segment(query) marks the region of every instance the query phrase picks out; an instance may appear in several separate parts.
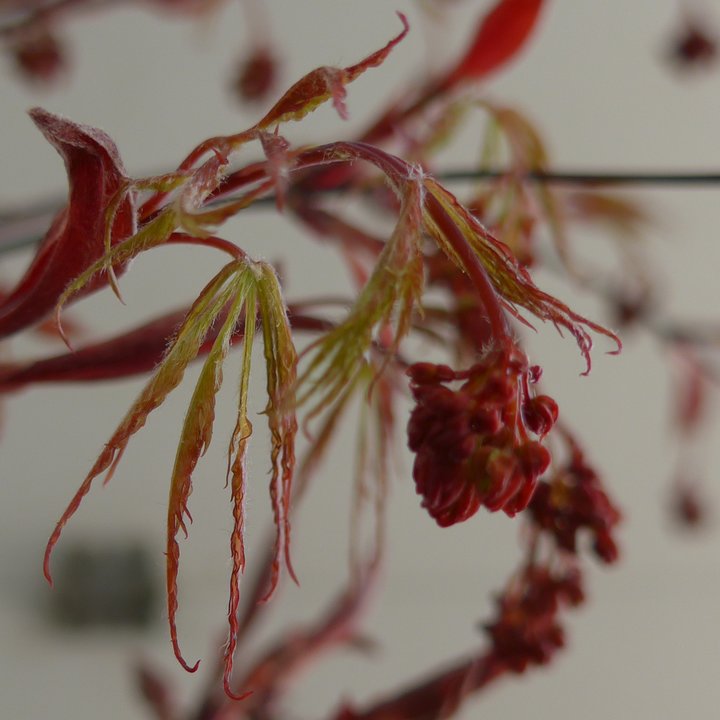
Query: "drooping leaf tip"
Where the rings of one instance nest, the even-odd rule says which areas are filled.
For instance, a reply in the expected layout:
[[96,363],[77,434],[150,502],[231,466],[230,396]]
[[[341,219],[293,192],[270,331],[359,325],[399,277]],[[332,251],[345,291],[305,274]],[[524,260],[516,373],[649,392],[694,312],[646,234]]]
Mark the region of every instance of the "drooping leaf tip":
[[192,666],[187,662],[181,652],[177,635],[176,629],[173,624],[171,627],[171,638],[174,654],[178,662],[185,671],[189,673],[195,673],[198,669],[201,661],[197,660]]
[[50,568],[50,559],[52,552],[52,547],[48,546],[45,552],[43,563],[43,574],[50,588],[54,588],[54,580],[53,580]]
[[395,11],[400,20],[403,26],[403,31],[401,36],[399,36],[398,41],[402,39],[406,36],[410,29],[410,25],[406,15],[400,11]]
[[238,695],[234,693],[230,687],[230,680],[228,677],[224,677],[223,682],[223,687],[225,695],[229,698],[234,701],[242,701],[244,700],[253,694],[253,690],[246,691]]
[[54,323],[59,337],[70,352],[74,352],[74,348],[67,334],[66,333],[61,318],[62,306],[59,302],[55,307]]

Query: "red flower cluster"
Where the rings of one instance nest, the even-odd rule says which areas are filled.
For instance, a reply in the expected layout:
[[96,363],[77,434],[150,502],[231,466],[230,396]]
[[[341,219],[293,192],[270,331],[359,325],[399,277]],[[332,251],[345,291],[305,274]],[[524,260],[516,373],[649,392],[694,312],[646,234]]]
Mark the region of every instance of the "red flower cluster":
[[[550,453],[538,442],[529,438],[529,431],[543,439],[555,422],[558,410],[556,403],[547,396],[530,397],[529,381],[539,373],[530,371],[525,356],[515,348],[489,352],[482,361],[465,371],[457,372],[445,365],[418,363],[409,368],[412,392],[417,404],[411,415],[408,426],[409,447],[416,455],[413,471],[417,492],[423,496],[423,505],[440,526],[448,526],[468,519],[483,505],[491,511],[503,510],[512,516],[526,507],[535,489],[538,478],[550,464]],[[446,385],[455,381],[464,381],[458,390],[453,390]]]
[[549,482],[540,482],[529,506],[529,512],[533,522],[537,527],[551,535],[559,548],[576,554],[577,533],[585,528],[593,535],[593,551],[603,562],[610,563],[617,559],[619,551],[612,534],[621,517],[621,513],[613,504],[604,490],[597,474],[586,462],[582,451],[571,441],[571,453],[569,461]]
[[498,610],[498,620],[484,627],[493,644],[493,655],[515,672],[523,673],[529,664],[544,664],[548,662],[556,650],[564,646],[564,632],[556,617],[561,604],[577,606],[584,600],[580,574],[575,568],[555,574],[547,567],[533,565],[528,567],[517,581],[517,585],[512,587],[497,600]]

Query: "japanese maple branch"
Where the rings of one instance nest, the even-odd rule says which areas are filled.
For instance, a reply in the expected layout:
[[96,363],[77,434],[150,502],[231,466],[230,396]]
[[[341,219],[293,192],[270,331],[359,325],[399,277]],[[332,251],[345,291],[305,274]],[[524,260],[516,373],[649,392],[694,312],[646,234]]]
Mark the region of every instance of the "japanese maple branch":
[[[519,179],[543,183],[589,185],[619,185],[659,186],[706,185],[720,184],[720,173],[671,172],[662,173],[638,171],[597,172],[585,171],[558,171],[554,172],[530,171],[520,175]],[[436,175],[436,179],[443,182],[455,182],[503,178],[514,173],[504,170],[458,170],[445,171]]]
[[490,650],[487,654],[465,660],[450,668],[441,671],[398,693],[379,700],[360,709],[348,708],[333,716],[333,720],[340,720],[346,718],[353,720],[381,720],[385,718],[413,718],[413,720],[434,720],[452,715],[470,694],[477,692],[507,672],[507,666]]
[[[720,185],[720,173],[669,172],[665,173],[641,172],[611,172],[565,171],[551,172],[529,171],[520,178],[532,182],[577,185],[612,185],[635,186],[651,188],[688,186],[693,187]],[[62,206],[62,202],[55,200],[45,200],[14,211],[0,211],[0,255],[24,248],[37,242],[45,231],[53,216]],[[507,170],[468,170],[456,169],[434,174],[437,180],[448,183],[456,183],[498,179],[509,175]],[[276,198],[271,195],[254,201],[253,205],[263,207],[276,207]],[[343,192],[344,187],[307,192],[313,195]]]

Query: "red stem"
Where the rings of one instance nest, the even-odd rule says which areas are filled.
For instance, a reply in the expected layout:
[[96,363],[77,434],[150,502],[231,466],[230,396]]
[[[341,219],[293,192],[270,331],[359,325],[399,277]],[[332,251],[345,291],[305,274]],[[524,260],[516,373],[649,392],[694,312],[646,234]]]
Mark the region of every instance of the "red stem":
[[170,244],[182,244],[195,245],[203,247],[211,247],[227,253],[237,260],[243,260],[247,259],[247,255],[243,250],[233,243],[222,238],[214,236],[198,237],[176,232],[170,235],[165,243]]
[[507,667],[492,651],[484,655],[467,660],[422,682],[416,686],[390,698],[381,701],[361,711],[345,710],[334,716],[334,720],[387,720],[391,718],[398,720],[435,720],[439,718],[452,716],[469,695],[480,690],[507,671]]
[[434,195],[428,193],[425,198],[425,206],[428,212],[461,262],[476,289],[487,314],[495,338],[504,348],[512,344],[512,339],[505,314],[492,284],[482,264],[470,247],[462,233],[448,215],[442,205]]

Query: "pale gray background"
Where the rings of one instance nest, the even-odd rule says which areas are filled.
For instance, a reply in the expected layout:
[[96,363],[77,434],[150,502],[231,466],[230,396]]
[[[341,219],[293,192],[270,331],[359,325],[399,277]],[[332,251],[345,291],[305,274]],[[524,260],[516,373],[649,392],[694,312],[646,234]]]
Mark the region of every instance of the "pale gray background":
[[[576,425],[625,510],[622,565],[590,575],[591,602],[571,619],[570,648],[548,669],[503,682],[463,713],[463,717],[525,718],[529,715],[567,719],[716,717],[720,701],[720,539],[713,525],[700,537],[679,536],[667,520],[666,495],[676,453],[667,422],[668,372],[652,339],[634,338],[620,358],[606,358],[600,341],[591,377],[578,378],[583,365],[571,340],[559,341],[551,328],[543,328],[533,347],[533,359],[545,366],[546,387],[561,403],[563,416]],[[50,529],[141,384],[129,381],[90,389],[40,389],[8,400],[0,466],[0,634],[1,640],[0,715],[9,718],[138,718],[144,713],[129,687],[132,660],[148,656],[176,680],[183,698],[197,697],[202,679],[185,675],[173,660],[162,618],[148,637],[107,632],[71,636],[49,626],[42,612],[49,591],[40,581],[41,552]],[[0,81],[0,207],[63,192],[62,165],[24,114],[35,103],[106,130],[116,140],[131,175],[173,166],[200,138],[245,127],[258,113],[238,109],[226,92],[230,69],[244,38],[242,15],[231,5],[202,26],[129,8],[76,19],[64,28],[73,53],[73,72],[59,88],[41,94],[16,81],[5,63]],[[682,81],[662,63],[663,45],[676,19],[677,3],[665,0],[599,3],[592,0],[560,0],[549,5],[537,38],[522,62],[487,86],[493,97],[526,108],[544,132],[558,167],[717,169],[719,162],[720,74],[705,74]],[[320,664],[301,683],[288,705],[292,717],[316,717],[343,696],[361,700],[477,643],[476,623],[490,615],[490,593],[501,584],[518,553],[517,524],[482,513],[462,526],[441,532],[417,506],[407,459],[392,489],[390,553],[385,573],[385,592],[368,619],[368,630],[385,648],[370,660],[345,653]],[[413,1],[270,1],[277,40],[291,66],[287,81],[319,64],[351,64],[397,31],[396,8],[409,13],[414,31],[384,66],[355,83],[349,91],[350,124],[326,110],[286,134],[299,142],[349,137],[402,79],[423,72],[426,40],[440,56],[453,50],[423,30]],[[223,458],[235,394],[231,370],[213,447],[196,472],[191,539],[182,545],[180,633],[188,657],[210,660],[224,630],[230,522]],[[161,568],[168,474],[191,378],[132,443],[112,485],[91,495],[67,531],[67,539],[144,538]],[[717,316],[720,206],[716,189],[635,192],[656,214],[658,221],[647,237],[658,277],[674,314],[712,319]],[[302,589],[286,586],[277,614],[279,619],[312,617],[316,604],[345,575],[350,439],[312,491],[295,534],[295,558]],[[76,310],[98,332],[132,324],[152,305],[167,309],[193,297],[219,262],[214,254],[191,249],[161,250],[139,260],[122,283],[128,307],[102,295]],[[344,282],[334,258],[301,236],[289,222],[258,213],[225,232],[260,257],[286,257],[292,292],[315,291],[320,280],[341,289]],[[263,447],[254,454],[249,516],[251,541],[268,517]],[[719,499],[713,481],[720,463],[713,436],[698,459],[707,463],[710,496]],[[487,3],[466,2],[446,36],[463,39],[468,16]],[[3,279],[12,278],[27,258],[3,259]],[[581,235],[577,246],[590,255],[602,242],[595,236]],[[591,298],[574,295],[573,303],[584,313],[599,311]],[[45,350],[35,342],[17,342],[12,351],[19,355]],[[541,281],[568,297],[568,289],[549,277]],[[462,145],[454,150],[459,161],[468,156]]]

